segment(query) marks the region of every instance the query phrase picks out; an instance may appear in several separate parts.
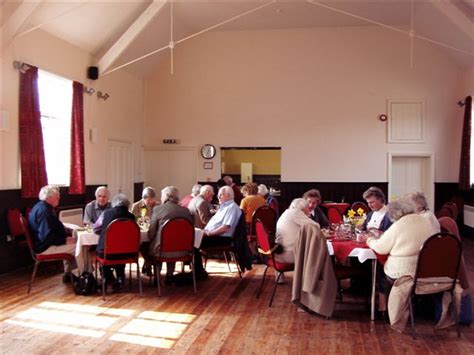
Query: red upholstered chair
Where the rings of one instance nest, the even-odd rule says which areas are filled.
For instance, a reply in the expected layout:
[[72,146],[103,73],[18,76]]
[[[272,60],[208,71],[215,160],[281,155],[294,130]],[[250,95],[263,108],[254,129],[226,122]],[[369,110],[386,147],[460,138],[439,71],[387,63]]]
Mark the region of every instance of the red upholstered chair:
[[341,212],[335,207],[330,207],[327,209],[328,219],[330,223],[342,223],[343,221],[343,216]]
[[457,220],[458,212],[458,208],[456,204],[457,203],[451,202],[446,202],[442,207],[442,208],[446,208],[451,211],[451,218],[456,221]]
[[276,229],[277,217],[275,210],[269,206],[265,205],[260,207],[255,210],[252,216],[252,223],[251,228],[250,235],[255,235],[255,224],[258,219],[263,223],[266,229],[270,236],[274,238],[276,233]]
[[20,214],[20,223],[28,245],[32,257],[35,262],[34,268],[28,287],[27,293],[29,294],[31,290],[32,284],[34,280],[38,267],[41,262],[56,261],[62,261],[66,260],[71,261],[74,259],[74,255],[64,253],[52,254],[44,255],[36,254],[34,247],[34,243],[30,233],[26,219]]
[[[412,292],[409,307],[413,339],[416,335],[415,330],[413,298],[417,295],[417,284],[420,280],[430,278],[448,278],[451,285],[446,291],[450,292],[453,300],[454,307],[453,307],[458,336],[460,336],[460,331],[458,321],[457,309],[455,304],[454,290],[459,271],[462,253],[462,245],[459,239],[455,236],[451,234],[442,232],[434,235],[426,240],[421,248],[419,253]],[[432,293],[439,293],[438,289]],[[425,291],[423,294],[427,294]]]
[[454,217],[453,212],[453,210],[444,206],[441,209],[435,212],[435,215],[438,219],[442,217],[447,217],[452,218]]
[[351,209],[357,212],[357,211],[359,208],[363,209],[366,214],[370,212],[370,210],[366,203],[360,201],[356,201],[358,202],[354,202],[351,206]]
[[192,270],[194,291],[195,295],[197,293],[195,272],[194,253],[194,240],[195,232],[193,224],[189,221],[183,218],[175,218],[167,221],[162,227],[160,244],[158,252],[158,256],[155,257],[155,266],[158,292],[158,296],[161,296],[160,281],[160,272],[161,268],[158,267],[157,262],[178,262],[189,263]]
[[275,294],[278,283],[283,273],[289,271],[294,271],[294,263],[281,263],[275,260],[275,252],[277,245],[271,247],[271,243],[269,234],[261,220],[257,220],[255,225],[258,248],[259,253],[261,254],[265,261],[266,265],[260,285],[257,294],[257,299],[260,295],[261,291],[265,278],[267,271],[269,267],[273,268],[278,274],[277,279],[276,278],[269,305],[271,308]]
[[[13,238],[14,242],[18,245],[24,246],[28,246],[28,244],[21,221],[22,216],[19,210],[15,208],[16,209],[9,209],[7,213],[7,217],[10,233]],[[26,219],[26,226],[28,226]]]
[[[102,266],[121,265],[130,264],[129,272],[129,276],[130,288],[131,286],[131,263],[137,263],[137,276],[139,283],[140,296],[142,293],[142,287],[140,273],[139,259],[140,231],[138,225],[132,220],[123,218],[119,218],[112,221],[107,227],[105,232],[103,256],[96,254],[96,274],[97,272],[97,262]],[[102,293],[105,301],[106,282],[104,278],[102,281]]]

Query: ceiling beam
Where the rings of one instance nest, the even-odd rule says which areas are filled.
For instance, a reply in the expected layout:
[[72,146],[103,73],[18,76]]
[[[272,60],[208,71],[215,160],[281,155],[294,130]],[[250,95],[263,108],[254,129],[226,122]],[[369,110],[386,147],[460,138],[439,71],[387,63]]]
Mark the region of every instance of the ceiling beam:
[[470,38],[474,40],[473,24],[469,17],[454,4],[450,1],[446,0],[430,0],[431,4],[448,18],[456,27]]
[[109,49],[97,63],[98,66],[101,73],[106,72],[114,62],[133,41],[149,23],[153,18],[162,8],[165,5],[166,1],[160,1],[154,0],[135,21],[125,32]]
[[2,47],[5,48],[9,45],[22,26],[28,19],[31,15],[43,2],[43,0],[38,0],[34,2],[23,1],[14,12],[8,19],[1,28],[2,32]]

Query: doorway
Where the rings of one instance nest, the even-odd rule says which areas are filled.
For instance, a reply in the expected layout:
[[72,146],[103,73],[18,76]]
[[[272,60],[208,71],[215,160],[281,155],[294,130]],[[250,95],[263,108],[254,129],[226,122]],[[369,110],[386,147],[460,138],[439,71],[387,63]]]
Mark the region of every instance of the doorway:
[[112,197],[119,193],[125,194],[131,202],[133,199],[133,183],[132,178],[131,155],[131,143],[122,141],[109,139],[108,144],[108,157],[107,180],[108,188]]

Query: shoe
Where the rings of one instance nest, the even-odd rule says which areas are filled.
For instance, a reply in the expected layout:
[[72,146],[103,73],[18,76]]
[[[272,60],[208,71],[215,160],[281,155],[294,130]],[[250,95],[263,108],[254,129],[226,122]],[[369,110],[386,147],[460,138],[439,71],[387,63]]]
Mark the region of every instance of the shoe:
[[117,277],[116,281],[114,282],[112,286],[113,292],[117,292],[121,291],[124,287],[124,283],[125,281],[123,277]]
[[71,283],[73,278],[71,272],[67,272],[63,274],[63,283]]
[[199,272],[196,272],[196,280],[204,280],[208,278],[209,276],[206,270],[203,270]]
[[385,322],[389,322],[389,318],[388,313],[387,311],[377,311],[376,314],[376,319]]

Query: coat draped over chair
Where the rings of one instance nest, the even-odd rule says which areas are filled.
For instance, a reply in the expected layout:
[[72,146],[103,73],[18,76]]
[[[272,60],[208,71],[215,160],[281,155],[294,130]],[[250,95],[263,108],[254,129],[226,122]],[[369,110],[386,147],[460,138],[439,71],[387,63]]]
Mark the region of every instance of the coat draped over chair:
[[319,314],[323,316],[330,317],[333,313],[337,289],[337,282],[332,263],[327,247],[326,239],[322,234],[318,225],[307,223],[302,226],[295,247],[295,267],[293,281],[292,298],[292,302]]

